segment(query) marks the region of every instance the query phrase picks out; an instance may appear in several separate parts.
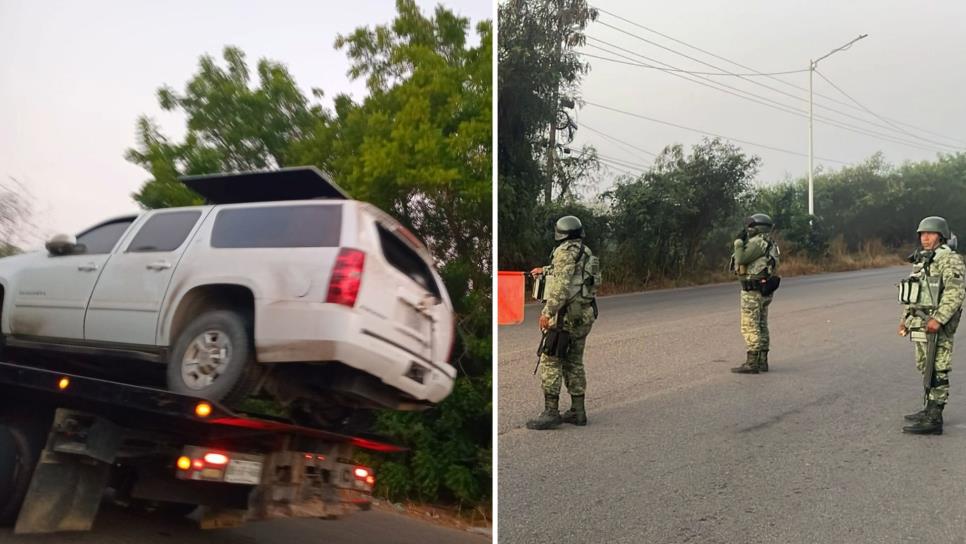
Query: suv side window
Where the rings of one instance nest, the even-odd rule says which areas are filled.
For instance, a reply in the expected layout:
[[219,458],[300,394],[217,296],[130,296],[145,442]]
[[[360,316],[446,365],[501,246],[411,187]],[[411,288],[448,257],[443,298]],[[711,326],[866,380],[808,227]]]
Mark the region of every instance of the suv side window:
[[382,252],[389,263],[432,294],[437,297],[441,297],[439,288],[427,264],[420,256],[393,233],[381,225],[377,225]]
[[128,247],[127,252],[168,252],[173,251],[182,245],[201,215],[201,211],[194,210],[190,211],[184,211],[161,213],[151,216],[139,230]]
[[77,237],[77,243],[84,246],[84,250],[75,253],[80,254],[105,254],[110,253],[113,248],[124,233],[133,222],[135,218],[129,218],[97,226],[84,232]]
[[274,206],[226,209],[219,211],[212,229],[211,244],[213,248],[285,248],[308,247],[337,247],[341,239],[342,205],[324,205]]

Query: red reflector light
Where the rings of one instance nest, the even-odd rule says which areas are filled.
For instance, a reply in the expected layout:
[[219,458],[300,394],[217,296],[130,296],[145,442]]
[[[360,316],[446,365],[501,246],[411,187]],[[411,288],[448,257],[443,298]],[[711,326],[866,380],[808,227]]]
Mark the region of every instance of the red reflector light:
[[369,470],[365,468],[361,467],[356,467],[354,473],[354,474],[357,479],[364,480],[370,476]]
[[197,459],[193,461],[192,465],[196,470],[200,470],[204,468],[204,463],[201,459]]
[[212,465],[223,465],[227,464],[229,460],[227,456],[217,453],[207,453],[204,457],[205,463]]
[[304,457],[309,460],[310,460],[314,457],[310,454],[305,454]]
[[326,302],[330,303],[339,304],[350,307],[354,307],[361,284],[361,279],[365,261],[365,252],[356,249],[342,248],[339,253],[331,277]]
[[368,476],[365,480],[367,484],[372,485],[374,485],[375,481],[375,478],[372,476]]

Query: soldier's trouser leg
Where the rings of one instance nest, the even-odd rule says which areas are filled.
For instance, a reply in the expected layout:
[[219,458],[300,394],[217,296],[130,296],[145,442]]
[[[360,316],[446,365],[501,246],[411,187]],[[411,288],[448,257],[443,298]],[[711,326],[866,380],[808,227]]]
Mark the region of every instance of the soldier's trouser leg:
[[566,329],[571,335],[569,351],[564,358],[551,357],[543,354],[540,361],[542,387],[545,394],[559,395],[562,383],[566,383],[568,392],[572,395],[583,395],[586,388],[586,379],[583,362],[583,355],[587,337],[591,330],[593,322],[588,323],[581,323]]
[[772,296],[764,297],[760,292],[742,290],[740,297],[741,332],[746,344],[746,351],[751,352],[757,352],[768,350],[770,346],[770,341],[767,320],[768,307],[772,300]]
[[586,335],[581,337],[572,339],[571,347],[569,353],[562,361],[562,367],[564,382],[566,385],[568,393],[572,396],[584,396],[586,388],[586,376],[583,361],[583,357],[586,340]]
[[544,354],[540,357],[540,375],[542,388],[545,395],[559,396],[563,379],[563,365],[561,359]]
[[[948,375],[951,370],[951,364],[954,341],[953,337],[941,332],[937,338],[935,372],[933,382],[934,386],[929,391],[927,399],[943,406],[947,402],[949,390],[949,380]],[[915,342],[916,358],[916,365],[921,375],[925,370],[927,343]]]

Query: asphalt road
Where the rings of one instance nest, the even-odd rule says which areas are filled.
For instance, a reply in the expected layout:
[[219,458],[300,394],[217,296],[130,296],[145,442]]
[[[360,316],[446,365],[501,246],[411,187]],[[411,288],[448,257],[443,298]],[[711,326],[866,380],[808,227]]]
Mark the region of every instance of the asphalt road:
[[46,535],[13,535],[10,529],[0,529],[0,544],[301,544],[305,543],[354,544],[365,542],[383,544],[487,544],[490,538],[463,531],[436,526],[397,513],[378,511],[360,512],[338,520],[292,519],[253,523],[234,529],[202,531],[187,518],[177,519],[156,514],[135,513],[107,505],[99,516],[92,531],[85,533],[62,533]]
[[[785,279],[770,309],[772,344],[769,374],[735,375],[728,370],[745,359],[738,323],[738,291],[730,284],[601,298],[601,315],[588,341],[586,353],[589,425],[541,432],[527,430],[523,423],[543,409],[538,379],[530,375],[535,361],[537,306],[528,307],[524,325],[499,328],[499,536],[503,543],[713,543],[966,542],[966,371],[953,372],[944,436],[922,437],[901,434],[902,416],[921,407],[921,379],[914,367],[911,343],[895,334],[899,313],[894,284],[906,273],[903,267]],[[954,355],[953,370],[964,365],[964,344]]]

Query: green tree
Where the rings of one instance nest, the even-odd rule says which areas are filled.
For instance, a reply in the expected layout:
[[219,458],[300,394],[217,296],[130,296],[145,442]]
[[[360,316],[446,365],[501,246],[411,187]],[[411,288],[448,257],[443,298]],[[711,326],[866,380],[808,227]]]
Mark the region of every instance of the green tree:
[[301,91],[284,65],[263,58],[256,65],[257,85],[252,86],[252,77],[242,51],[230,45],[223,50],[224,68],[207,55],[201,57],[198,71],[186,85],[182,95],[166,85],[158,90],[158,100],[163,110],[181,112],[187,117],[187,133],[182,143],[171,143],[150,119],[142,116],[137,123],[137,148],[128,150],[126,158],[149,172],[152,176],[133,197],[144,208],[168,207],[199,204],[202,200],[177,180],[179,175],[269,169],[293,165],[292,147],[329,119],[320,105],[313,105]]
[[577,99],[579,81],[589,66],[581,61],[573,49],[584,43],[584,29],[598,14],[585,0],[507,0],[499,5],[499,44],[498,167],[499,199],[498,206],[499,228],[508,235],[500,237],[499,251],[501,266],[524,266],[530,262],[540,239],[533,229],[534,212],[542,194],[544,207],[550,204],[552,189],[562,178],[571,189],[573,180],[559,177],[545,167],[548,150],[557,153],[550,141],[550,128],[555,122],[562,98]]
[[637,180],[623,182],[606,195],[612,203],[612,229],[617,246],[626,259],[623,265],[642,268],[661,277],[676,277],[703,267],[701,248],[714,228],[732,219],[739,210],[760,162],[758,157],[745,155],[738,147],[715,138],[692,147],[690,155],[686,155],[681,145],[668,146],[655,160],[653,168]]

